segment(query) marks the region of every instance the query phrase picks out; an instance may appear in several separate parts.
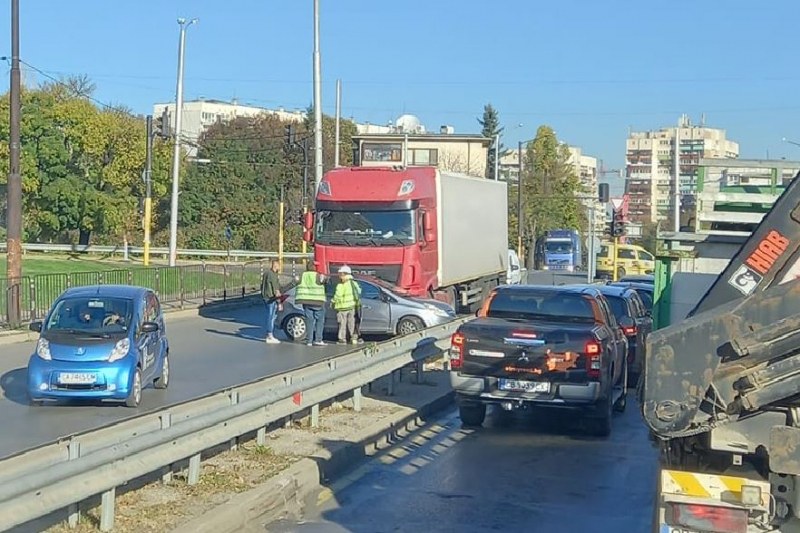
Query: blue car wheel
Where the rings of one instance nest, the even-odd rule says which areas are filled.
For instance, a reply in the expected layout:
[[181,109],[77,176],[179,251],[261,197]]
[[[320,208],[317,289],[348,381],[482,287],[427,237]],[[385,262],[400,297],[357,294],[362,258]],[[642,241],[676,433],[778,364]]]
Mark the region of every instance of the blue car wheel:
[[138,407],[141,401],[142,393],[142,377],[141,370],[137,367],[134,373],[129,395],[124,404],[128,407],[134,408]]

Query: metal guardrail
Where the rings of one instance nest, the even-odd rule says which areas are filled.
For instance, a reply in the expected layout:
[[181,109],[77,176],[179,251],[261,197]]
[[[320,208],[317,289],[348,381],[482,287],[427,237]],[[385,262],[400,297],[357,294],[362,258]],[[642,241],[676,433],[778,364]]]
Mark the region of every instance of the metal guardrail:
[[[124,246],[114,245],[91,245],[63,244],[31,243],[24,243],[22,246],[24,251],[60,253],[83,253],[116,254],[124,253]],[[181,257],[215,257],[248,258],[277,258],[280,253],[269,251],[231,250],[177,249],[177,255]],[[283,257],[287,259],[304,259],[313,257],[311,253],[283,252]],[[144,251],[143,247],[127,246],[128,254],[142,255]],[[151,255],[168,255],[168,248],[150,248]],[[7,244],[3,242],[0,246],[0,251],[5,252]]]
[[356,411],[360,411],[362,387],[409,364],[416,364],[420,378],[424,360],[441,355],[448,346],[438,346],[436,342],[446,341],[458,326],[473,318],[465,317],[451,322],[328,359],[291,371],[223,390],[198,399],[161,409],[95,430],[73,435],[0,461],[0,530],[6,530],[66,508],[71,522],[78,523],[78,503],[101,494],[100,530],[108,531],[114,526],[115,488],[152,473],[171,474],[175,464],[188,459],[188,484],[199,482],[201,453],[255,431],[257,444],[264,444],[268,425],[310,409],[312,426],[318,424],[320,404],[348,393],[352,394]]
[[[235,264],[201,264],[172,267],[146,267],[89,272],[46,274],[22,277],[18,285],[10,283],[9,279],[0,277],[0,329],[14,328],[46,316],[54,300],[66,289],[77,286],[100,284],[123,284],[143,286],[154,290],[165,307],[201,306],[211,302],[224,301],[258,294],[263,273],[269,268],[269,261],[262,260]],[[18,325],[9,322],[7,301],[12,290],[20,290],[21,320]],[[284,265],[283,284],[290,284],[294,275],[299,275],[305,267],[295,259]]]

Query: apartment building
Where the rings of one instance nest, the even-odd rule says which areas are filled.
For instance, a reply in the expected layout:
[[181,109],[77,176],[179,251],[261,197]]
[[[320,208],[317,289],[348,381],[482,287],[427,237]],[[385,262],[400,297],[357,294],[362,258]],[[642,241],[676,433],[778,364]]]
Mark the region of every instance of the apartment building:
[[441,126],[438,133],[429,133],[416,116],[403,114],[393,125],[388,126],[389,132],[374,132],[374,128],[364,129],[370,132],[360,133],[353,137],[356,164],[360,166],[378,166],[395,165],[418,166],[434,166],[443,170],[468,174],[475,176],[486,176],[488,154],[494,140],[478,134],[457,134],[451,126]]
[[630,133],[626,143],[626,178],[625,191],[629,196],[628,219],[636,224],[673,219],[677,184],[677,194],[681,212],[681,226],[692,218],[696,203],[696,193],[700,159],[705,158],[739,158],[739,144],[727,139],[725,130],[705,126],[704,121],[694,126],[685,114],[680,119],[676,127],[668,127],[657,130]]

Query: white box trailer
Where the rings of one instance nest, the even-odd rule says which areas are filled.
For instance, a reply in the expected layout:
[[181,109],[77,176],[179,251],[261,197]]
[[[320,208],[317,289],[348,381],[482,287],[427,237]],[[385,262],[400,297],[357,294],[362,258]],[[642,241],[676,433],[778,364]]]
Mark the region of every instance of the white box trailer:
[[505,279],[508,260],[508,196],[506,183],[498,181],[449,172],[437,171],[437,203],[438,251],[439,261],[438,278],[440,287],[452,286],[502,274]]

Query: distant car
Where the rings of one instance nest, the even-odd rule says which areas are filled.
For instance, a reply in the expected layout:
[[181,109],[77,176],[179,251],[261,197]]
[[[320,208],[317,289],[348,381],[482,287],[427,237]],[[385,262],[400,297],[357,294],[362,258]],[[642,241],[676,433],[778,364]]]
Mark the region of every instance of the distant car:
[[158,389],[168,388],[170,377],[169,346],[159,300],[153,291],[141,287],[117,285],[99,285],[72,288],[62,293],[52,306],[45,320],[31,323],[30,329],[41,333],[27,367],[27,383],[29,398],[34,405],[44,400],[81,399],[111,400],[122,401],[129,407],[139,407],[143,388],[152,383]]
[[646,338],[652,331],[653,323],[651,313],[644,304],[638,292],[630,286],[623,284],[614,284],[596,286],[608,302],[611,309],[628,340],[628,351],[627,355],[628,369],[627,386],[636,386],[642,372],[644,363],[646,359]]
[[[361,288],[362,308],[362,316],[360,332],[364,334],[379,334],[402,335],[453,320],[456,316],[453,308],[446,303],[430,299],[411,298],[397,293],[392,285],[375,277],[358,275],[354,278]],[[294,303],[295,287],[286,292],[283,308],[277,315],[276,321],[290,340],[301,341],[306,338],[307,330],[302,307]],[[338,330],[336,312],[329,306],[339,279],[335,277],[327,279],[326,288],[327,297],[325,327],[325,332],[334,332]]]
[[621,277],[618,281],[623,282],[632,282],[641,283],[654,284],[654,275],[649,275],[644,274],[640,275],[626,275]]
[[649,283],[635,282],[628,281],[624,282],[618,282],[608,283],[612,286],[622,286],[634,289],[639,295],[647,310],[651,313],[653,312],[654,300],[654,285]]
[[508,253],[508,262],[506,283],[510,285],[519,284],[523,282],[523,270],[520,263],[520,260],[515,250],[509,248]]

